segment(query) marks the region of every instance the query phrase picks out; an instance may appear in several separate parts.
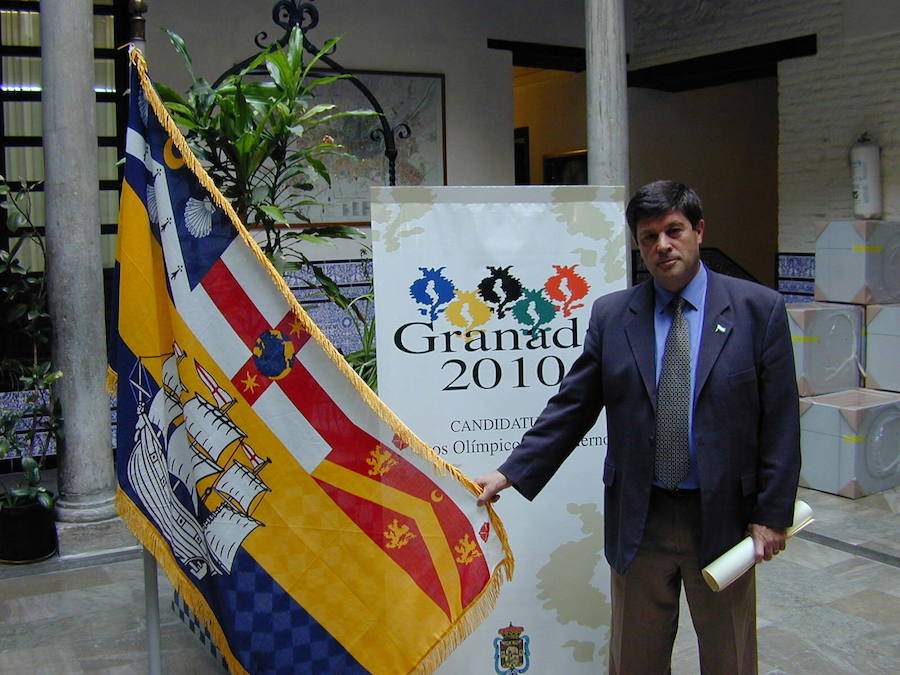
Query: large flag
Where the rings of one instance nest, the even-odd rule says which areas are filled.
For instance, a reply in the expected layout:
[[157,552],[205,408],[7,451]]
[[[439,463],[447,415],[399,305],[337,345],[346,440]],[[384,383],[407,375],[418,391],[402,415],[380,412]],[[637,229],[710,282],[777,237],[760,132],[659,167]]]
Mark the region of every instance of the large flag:
[[424,444],[365,386],[301,308],[192,154],[152,87],[140,52],[132,50],[132,81],[117,259],[118,333],[113,345],[113,365],[118,377],[118,503],[120,512],[143,545],[154,555],[194,612],[205,622],[234,673],[384,673],[431,672],[489,612],[513,564],[501,523],[492,510],[475,506],[472,483]]

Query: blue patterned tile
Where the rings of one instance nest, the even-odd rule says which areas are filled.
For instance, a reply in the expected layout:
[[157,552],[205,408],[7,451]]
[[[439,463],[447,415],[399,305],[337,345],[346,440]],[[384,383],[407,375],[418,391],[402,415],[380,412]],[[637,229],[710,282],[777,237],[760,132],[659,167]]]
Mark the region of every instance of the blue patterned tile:
[[[342,353],[347,354],[360,349],[361,345],[360,337],[354,322],[346,312],[331,302],[304,303],[304,308],[316,324]],[[364,311],[368,322],[374,319],[374,307],[368,302],[359,307]]]
[[778,276],[799,279],[804,279],[813,280],[815,277],[815,258],[814,254],[794,253],[778,253]]
[[[0,409],[22,411],[30,405],[27,399],[31,396],[31,392],[19,391],[0,392]],[[34,442],[35,452],[40,454],[44,443],[48,442],[46,456],[53,456],[57,454],[56,439],[52,437],[48,439],[43,430],[46,426],[46,420],[40,416],[36,421],[36,427],[39,431],[35,436]],[[116,400],[114,396],[109,396],[110,420],[112,428],[112,447],[115,448],[116,438],[115,434],[116,418]],[[33,418],[24,418],[18,422],[17,429],[20,434],[27,432],[31,427]],[[22,453],[10,452],[4,457],[8,459],[20,457]],[[47,395],[45,391],[44,396],[46,400]]]
[[[367,259],[345,261],[334,261],[317,263],[320,268],[339,285],[356,284],[372,284],[372,261]],[[287,273],[284,278],[292,289],[316,283],[314,274],[308,268]]]
[[787,293],[784,293],[783,296],[786,303],[810,302],[814,302],[814,297],[807,295],[799,295]]
[[778,279],[778,290],[784,294],[787,293],[805,294],[814,295],[814,282],[812,281],[792,279]]

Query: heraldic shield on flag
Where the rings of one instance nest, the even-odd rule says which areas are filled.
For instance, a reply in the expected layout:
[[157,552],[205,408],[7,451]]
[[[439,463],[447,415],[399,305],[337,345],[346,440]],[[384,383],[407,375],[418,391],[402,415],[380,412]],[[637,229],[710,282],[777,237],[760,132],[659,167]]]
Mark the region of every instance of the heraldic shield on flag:
[[196,615],[205,623],[233,673],[400,673],[432,671],[492,609],[503,580],[512,574],[513,561],[500,520],[490,508],[476,507],[477,488],[412,433],[364,384],[307,316],[195,158],[153,88],[141,53],[133,48],[130,107],[117,253],[118,321],[111,351],[118,395],[117,465],[119,511],[142,544],[153,554]]

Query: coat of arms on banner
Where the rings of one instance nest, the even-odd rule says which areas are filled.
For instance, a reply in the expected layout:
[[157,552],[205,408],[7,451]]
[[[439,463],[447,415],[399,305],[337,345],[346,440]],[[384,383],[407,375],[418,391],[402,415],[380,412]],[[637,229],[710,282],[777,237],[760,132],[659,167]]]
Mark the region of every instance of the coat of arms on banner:
[[511,622],[507,627],[501,628],[497,631],[501,637],[494,639],[495,655],[495,670],[498,675],[515,675],[526,672],[530,666],[529,636],[524,634],[524,627],[513,626]]

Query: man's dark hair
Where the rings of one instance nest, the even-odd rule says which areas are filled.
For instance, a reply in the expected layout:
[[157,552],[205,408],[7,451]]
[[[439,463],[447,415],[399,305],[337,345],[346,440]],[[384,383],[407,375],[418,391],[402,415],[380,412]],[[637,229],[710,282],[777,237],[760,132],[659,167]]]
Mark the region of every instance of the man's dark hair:
[[650,218],[656,218],[674,210],[681,211],[695,229],[703,216],[701,200],[694,190],[681,183],[670,180],[658,180],[641,187],[630,200],[626,209],[626,219],[633,236],[637,239],[637,225],[640,221]]

